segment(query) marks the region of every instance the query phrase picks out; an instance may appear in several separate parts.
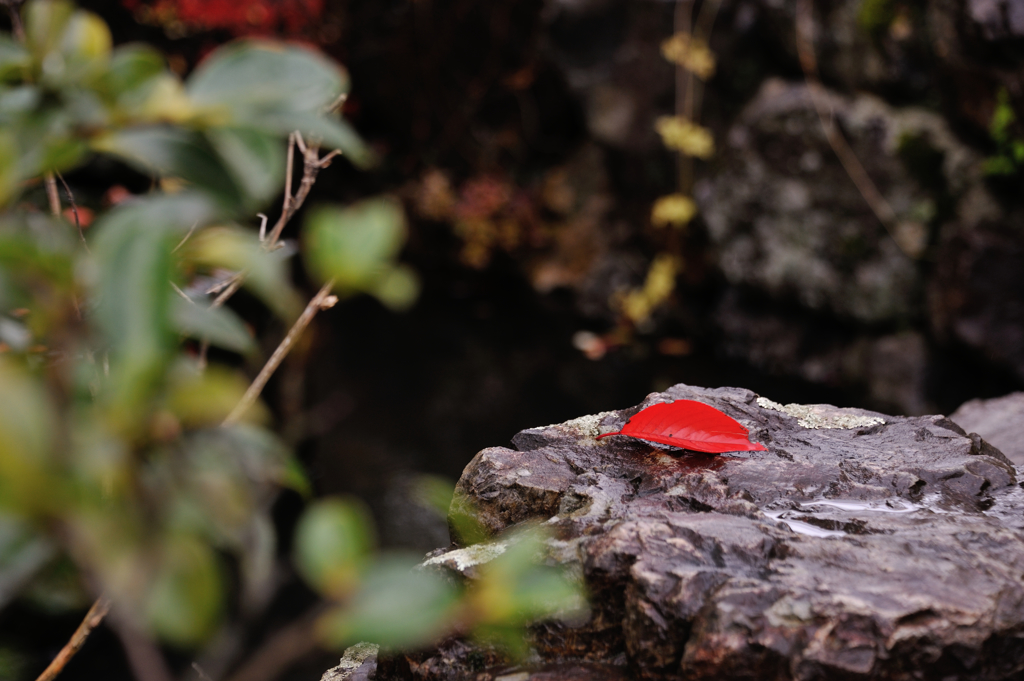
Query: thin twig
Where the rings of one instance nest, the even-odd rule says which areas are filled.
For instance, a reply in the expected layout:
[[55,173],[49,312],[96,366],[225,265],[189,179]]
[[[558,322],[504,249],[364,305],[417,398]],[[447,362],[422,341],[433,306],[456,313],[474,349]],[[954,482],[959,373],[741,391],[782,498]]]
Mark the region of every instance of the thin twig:
[[59,217],[61,213],[61,205],[55,178],[53,172],[47,172],[44,177],[46,192],[51,213],[54,217]]
[[113,616],[110,623],[120,639],[133,675],[137,681],[173,681],[173,678],[159,649],[154,643],[121,618]]
[[44,671],[38,676],[36,681],[51,681],[58,676],[67,664],[83,646],[92,630],[100,624],[109,611],[110,607],[110,600],[101,597],[94,602],[84,618],[70,639]]
[[195,222],[191,227],[185,236],[172,251],[172,254],[176,252],[187,242],[194,232],[197,226],[198,226],[198,222]]
[[303,175],[298,189],[294,196],[290,196],[291,180],[290,175],[287,179],[287,191],[285,205],[279,218],[267,238],[264,247],[268,250],[274,250],[284,228],[297,211],[301,208],[313,185],[319,172],[324,166],[319,156],[319,146],[311,143],[307,145],[300,134],[296,132],[293,136],[294,141],[303,155]]
[[5,5],[8,9],[12,26],[12,30],[16,40],[21,43],[25,43],[26,39],[25,33],[18,9],[24,2],[24,0],[0,0],[0,4]]
[[322,607],[317,607],[296,621],[289,624],[278,631],[267,641],[261,644],[258,652],[254,655],[235,673],[230,677],[228,681],[272,681],[296,661],[314,651],[318,646],[314,628],[317,620],[322,611]]
[[62,184],[66,193],[72,209],[76,227],[80,236],[83,246],[87,252],[89,251],[80,219],[78,208],[72,192],[67,182],[59,172],[54,173]]
[[235,408],[224,421],[222,425],[227,426],[237,423],[244,414],[256,401],[269,379],[290,351],[295,342],[301,334],[320,310],[330,308],[337,302],[337,298],[329,293],[335,281],[331,280],[325,284],[312,299],[274,352]]
[[193,662],[191,666],[201,681],[212,681],[212,679],[207,675],[203,669],[197,662]]
[[193,300],[179,287],[172,281],[170,283],[174,290],[183,298],[194,305],[197,303]]
[[898,216],[868,174],[834,120],[832,113],[826,105],[824,89],[820,81],[814,47],[814,21],[812,0],[797,0],[796,35],[798,54],[812,100],[826,137],[845,170],[872,211],[900,249],[908,257],[913,258],[894,235]]

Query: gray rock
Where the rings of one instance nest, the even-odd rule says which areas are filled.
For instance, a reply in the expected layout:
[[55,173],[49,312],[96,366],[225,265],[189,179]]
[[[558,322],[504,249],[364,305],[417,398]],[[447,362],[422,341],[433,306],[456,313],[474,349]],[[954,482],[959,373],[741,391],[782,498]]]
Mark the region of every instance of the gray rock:
[[[522,449],[489,448],[479,453],[465,470],[456,490],[461,509],[473,504],[481,521],[495,535],[525,520],[543,520],[558,532],[551,544],[551,559],[580,568],[592,596],[592,615],[584,625],[540,624],[533,631],[534,650],[545,661],[587,660],[610,669],[626,664],[633,677],[665,679],[1017,679],[1024,671],[1024,501],[1014,466],[996,449],[941,415],[907,418],[823,405],[780,405],[741,388],[705,389],[681,385],[651,395],[638,407],[522,432],[515,441]],[[625,436],[594,440],[599,433],[616,430],[643,406],[678,399],[702,400],[739,420],[768,451],[712,455],[665,451]],[[441,669],[439,653],[418,658],[417,669]],[[456,654],[448,646],[443,658],[456,665],[473,647]]]
[[379,650],[379,646],[371,643],[361,642],[346,649],[338,665],[323,674],[321,681],[366,681],[372,677],[377,665],[377,657]]
[[845,131],[851,146],[896,213],[902,231],[892,235],[886,232],[839,162],[826,139],[806,85],[769,80],[729,131],[716,174],[698,184],[695,193],[713,243],[717,246],[719,266],[731,284],[753,286],[776,299],[796,301],[804,307],[867,323],[908,320],[923,314],[922,274],[906,252],[920,256],[927,241],[928,227],[943,197],[924,187],[904,161],[908,149],[922,148],[938,160],[940,173],[951,196],[958,196],[980,176],[980,157],[956,140],[940,116],[918,109],[895,109],[867,94],[850,99],[826,92],[825,104]]
[[977,433],[987,441],[999,449],[1016,465],[1024,465],[1024,392],[1017,392],[999,398],[984,400],[977,399],[965,402],[949,418],[967,431]]

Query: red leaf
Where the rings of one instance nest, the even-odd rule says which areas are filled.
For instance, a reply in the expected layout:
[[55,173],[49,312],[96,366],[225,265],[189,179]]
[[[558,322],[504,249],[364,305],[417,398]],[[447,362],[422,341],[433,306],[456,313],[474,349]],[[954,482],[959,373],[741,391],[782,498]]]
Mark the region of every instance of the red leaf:
[[600,435],[597,439],[614,435],[626,435],[653,442],[694,451],[713,453],[741,451],[768,451],[762,444],[749,442],[747,429],[735,420],[717,409],[700,402],[688,400],[679,400],[671,403],[659,403],[642,410],[628,420],[621,431]]

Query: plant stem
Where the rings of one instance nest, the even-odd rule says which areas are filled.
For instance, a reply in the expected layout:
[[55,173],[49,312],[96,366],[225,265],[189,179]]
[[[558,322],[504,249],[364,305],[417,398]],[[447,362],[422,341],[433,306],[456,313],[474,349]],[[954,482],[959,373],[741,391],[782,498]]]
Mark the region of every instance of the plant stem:
[[51,681],[58,676],[67,664],[83,646],[92,630],[100,624],[110,609],[110,600],[101,597],[94,602],[84,618],[70,639],[44,671],[37,677],[36,681]]
[[237,423],[247,410],[253,405],[272,375],[288,354],[296,341],[315,316],[320,310],[330,308],[337,302],[337,298],[329,293],[335,281],[331,280],[325,284],[311,300],[248,389],[238,404],[221,425],[228,426]]

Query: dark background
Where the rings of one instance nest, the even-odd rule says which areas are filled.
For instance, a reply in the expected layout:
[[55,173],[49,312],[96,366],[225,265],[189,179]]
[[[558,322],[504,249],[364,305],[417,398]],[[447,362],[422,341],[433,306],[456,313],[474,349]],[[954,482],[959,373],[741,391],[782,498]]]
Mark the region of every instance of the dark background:
[[[1024,386],[1024,194],[1020,164],[1001,176],[984,173],[985,160],[1006,152],[989,128],[1001,97],[1023,112],[1024,12],[1012,0],[844,0],[816,3],[817,55],[824,86],[834,93],[833,112],[869,174],[900,216],[917,221],[925,235],[911,259],[901,253],[839,164],[806,97],[794,33],[796,0],[726,0],[720,7],[710,43],[719,65],[705,92],[699,120],[715,134],[717,154],[696,164],[694,193],[702,212],[683,232],[650,226],[650,204],[676,188],[675,159],[654,133],[655,117],[674,112],[674,71],[657,49],[673,32],[674,3],[646,0],[331,0],[294,26],[196,25],[150,11],[152,3],[83,2],[111,23],[117,43],[144,39],[169,52],[173,66],[185,72],[214,46],[237,35],[272,33],[317,44],[349,68],[353,91],[344,113],[383,156],[382,166],[364,174],[339,161],[321,174],[308,204],[342,202],[387,191],[406,201],[411,227],[403,259],[419,272],[423,292],[411,311],[394,314],[369,297],[349,299],[318,318],[309,336],[271,382],[265,395],[287,437],[297,447],[318,494],[354,493],[372,505],[383,545],[425,551],[448,542],[443,521],[409,501],[416,474],[427,472],[455,480],[478,449],[507,444],[517,430],[635,404],[675,383],[746,387],[779,402],[825,402],[897,413],[951,412],[966,399],[1002,395]],[[33,652],[24,679],[62,646],[81,615],[49,617],[20,605],[0,616],[5,647]],[[643,285],[648,266],[658,253],[673,253],[685,263],[672,295],[642,324],[624,318],[613,297]],[[61,678],[114,679],[125,673],[117,643],[102,629]],[[68,177],[86,205],[103,201],[95,179],[116,168],[92,166]],[[283,592],[266,629],[300,611],[311,597],[297,583]],[[302,502],[286,492],[275,510],[285,538]],[[450,188],[447,211],[430,207],[430,178],[444,177]],[[291,676],[315,679],[330,664],[329,654]],[[579,331],[589,331],[603,350],[584,355]],[[235,303],[250,319],[263,313],[241,294]],[[271,324],[265,334],[268,353],[281,335]],[[1019,121],[1006,133],[1024,140]]]

